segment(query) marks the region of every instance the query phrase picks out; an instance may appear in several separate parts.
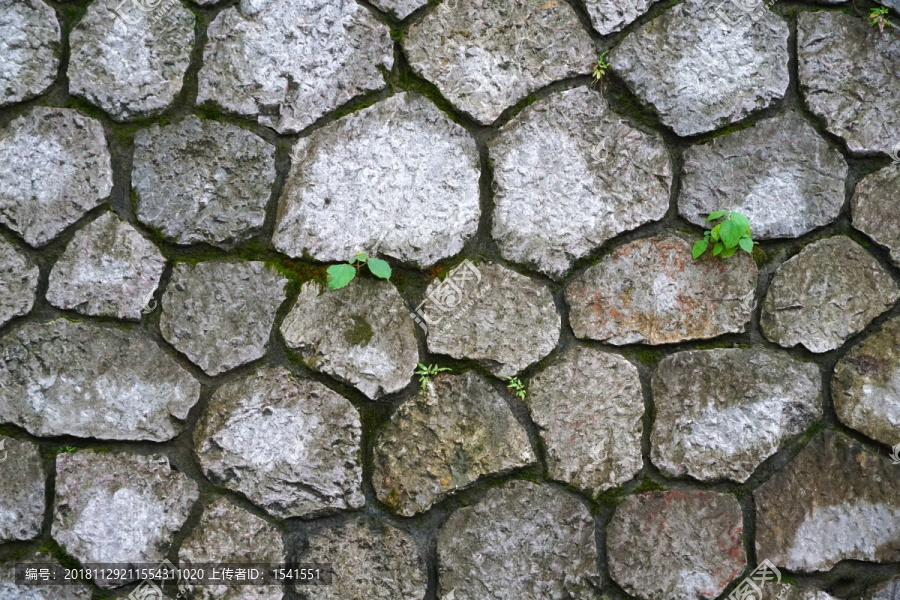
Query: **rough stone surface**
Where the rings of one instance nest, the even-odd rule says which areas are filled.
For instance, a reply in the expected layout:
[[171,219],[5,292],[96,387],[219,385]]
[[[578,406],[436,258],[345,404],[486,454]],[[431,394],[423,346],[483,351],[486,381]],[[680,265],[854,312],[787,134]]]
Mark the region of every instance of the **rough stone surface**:
[[569,5],[564,2],[534,2],[530,0],[514,0],[501,4],[485,0],[454,0],[439,5],[419,22],[412,25],[402,43],[413,69],[436,85],[450,102],[483,124],[490,124],[506,109],[524,98],[531,92],[556,80],[590,73],[597,59],[594,44]]
[[58,319],[47,323],[28,323],[0,339],[0,422],[12,422],[38,436],[69,435],[104,439],[166,441],[183,431],[188,412],[199,399],[200,384],[161,349],[153,339],[144,333]]
[[621,356],[584,347],[575,347],[565,353],[561,359],[531,380],[526,401],[546,447],[549,473],[551,477],[586,490],[594,496],[633,478],[643,466],[641,453],[642,417],[645,409],[638,369]]
[[0,237],[0,327],[16,317],[24,315],[30,312],[34,304],[36,290],[38,283],[39,270],[28,257],[11,243]]
[[404,19],[420,7],[427,5],[427,0],[377,0],[371,3],[383,11],[391,13],[399,19]]
[[0,222],[19,234],[32,246],[43,246],[107,197],[112,189],[112,175],[110,158],[101,123],[70,109],[37,107],[0,129],[0,201]]
[[[193,564],[246,563],[281,563],[285,561],[284,548],[279,530],[262,519],[234,505],[222,498],[216,498],[204,511],[199,523],[182,545],[179,552],[179,566],[186,568]],[[197,600],[283,600],[283,590],[277,586],[189,586]]]
[[[895,265],[900,266],[900,213],[896,209],[896,200],[900,187],[900,160],[897,162],[871,174],[858,183],[851,202],[853,226],[869,236],[877,243],[888,248],[890,252],[890,259]],[[898,142],[900,144],[900,134],[897,134]],[[900,147],[897,154],[900,156]]]
[[767,338],[783,346],[790,347],[800,344],[812,352],[821,353],[838,348],[850,337],[863,329],[877,316],[891,307],[900,296],[900,291],[888,272],[881,268],[875,259],[856,243],[844,236],[835,236],[811,244],[780,266],[773,278],[763,304],[760,323],[762,331]]
[[445,375],[430,380],[424,390],[399,407],[375,442],[373,483],[378,498],[404,517],[425,511],[454,491],[468,487],[483,476],[502,472],[525,466],[536,461],[526,431],[518,422],[501,394],[492,387],[484,377],[470,371],[462,375]]
[[159,283],[166,261],[157,248],[133,227],[113,213],[107,213],[77,232],[51,271],[46,299],[55,306],[65,309],[73,309],[82,314],[113,316],[122,319],[140,319]]
[[[479,274],[474,288],[464,292],[458,303],[447,311],[438,322],[429,324],[427,343],[430,352],[449,355],[455,358],[470,358],[480,362],[495,375],[502,377],[511,376],[544,357],[556,346],[560,336],[561,320],[548,289],[526,277],[499,265],[487,263],[476,266]],[[426,289],[426,297],[446,299],[445,290],[447,282],[435,278]]]
[[761,121],[754,126],[687,149],[679,201],[679,213],[693,223],[704,226],[707,215],[717,210],[734,210],[747,216],[751,223],[753,238],[758,239],[796,237],[836,220],[844,201],[847,165],[841,154],[827,144],[801,116],[793,110],[773,118]]
[[734,495],[701,491],[670,491],[645,493],[631,496],[618,507],[608,526],[607,548],[610,572],[614,580],[629,594],[645,600],[694,600],[698,598],[710,599],[719,596],[728,584],[743,572],[747,564],[742,535],[743,526],[741,509]]
[[653,396],[657,412],[652,435],[652,461],[662,472],[675,477],[686,474],[701,480],[728,479],[743,483],[761,463],[780,449],[787,441],[803,432],[822,416],[822,391],[821,374],[817,365],[798,361],[784,354],[759,349],[712,349],[714,350],[681,352],[661,360],[653,376]]
[[622,232],[663,217],[668,209],[672,175],[667,151],[660,137],[639,131],[613,113],[600,95],[587,88],[578,88],[554,95],[527,108],[502,130],[496,140],[489,144],[495,183],[493,226],[492,234],[505,258],[534,266],[552,277],[561,277],[576,259],[583,257],[607,240]]
[[[812,111],[825,120],[828,130],[846,141],[848,147],[852,153],[869,154],[879,152],[888,153],[900,139],[900,73],[895,68],[900,59],[900,40],[869,25],[867,20],[840,12],[822,11],[809,11],[798,14],[798,60],[801,92]],[[857,68],[846,68],[852,64]]]
[[60,29],[54,9],[39,0],[1,0],[0,5],[0,106],[28,99],[41,93],[56,79],[60,52]]
[[477,505],[457,510],[440,529],[437,541],[439,578],[438,597],[442,600],[474,600],[489,597],[499,600],[589,599],[594,597],[593,587],[597,582],[596,551],[594,533],[594,521],[587,508],[576,499],[554,487],[523,481],[514,481],[504,486],[489,490]]
[[207,243],[225,248],[229,248],[252,237],[263,227],[265,212],[275,179],[274,146],[252,133],[235,125],[200,119],[192,115],[175,124],[139,131],[135,138],[135,151],[132,178],[138,197],[136,215],[141,222],[160,231],[164,237],[179,244]]
[[691,243],[684,237],[669,234],[624,244],[569,284],[565,294],[570,307],[570,320],[576,337],[598,340],[617,345],[634,343],[661,344],[713,337],[727,333],[743,332],[750,319],[757,278],[757,268],[750,255],[742,251],[725,260],[707,254],[695,261],[691,255]]
[[780,600],[837,600],[837,598],[821,590],[813,588],[805,588],[784,583],[775,583],[775,581],[767,581],[763,588],[766,596]]
[[385,87],[380,68],[390,70],[393,65],[393,44],[388,27],[378,22],[369,11],[352,0],[329,2],[318,0],[287,0],[282,2],[242,0],[239,5],[223,10],[210,25],[199,80],[198,103],[213,101],[229,111],[256,118],[260,124],[274,128],[280,133],[297,132],[362,93]]
[[883,324],[880,330],[854,348],[837,363],[832,381],[832,397],[838,418],[846,425],[863,433],[872,438],[890,446],[900,444],[900,318],[894,318]]
[[881,584],[874,587],[866,597],[866,600],[896,600],[900,594],[900,577],[894,577],[894,578],[886,581]]
[[586,0],[585,4],[594,29],[603,35],[607,35],[619,31],[645,13],[654,1],[651,0]]
[[[181,473],[173,470],[165,455],[141,455],[83,450],[57,457],[56,490],[52,536],[67,552],[82,563],[159,563],[166,555],[174,534],[183,526],[199,493],[197,484]],[[103,586],[110,584],[95,578],[94,583]]]
[[0,543],[13,540],[26,540],[36,537],[40,534],[45,510],[45,475],[38,446],[28,441],[21,441],[0,435],[0,512]]
[[388,600],[421,600],[425,597],[427,582],[425,567],[413,538],[406,533],[377,521],[360,519],[351,521],[340,527],[322,530],[310,536],[299,558],[302,563],[331,563],[334,575],[333,585],[320,587],[298,586],[296,590],[301,600],[344,600],[351,599]]
[[87,13],[75,27],[70,36],[71,50],[68,72],[70,92],[83,97],[102,108],[115,120],[124,120],[158,114],[171,105],[182,86],[182,81],[188,66],[194,39],[195,16],[177,0],[154,0],[144,3],[115,0],[97,0],[88,7]]
[[[662,122],[681,136],[703,133],[742,119],[754,111],[767,107],[784,95],[789,83],[788,60],[788,25],[782,18],[760,5],[753,12],[754,21],[735,3],[722,3],[713,9],[702,0],[688,0],[663,13],[655,19],[630,33],[610,54],[612,69],[623,78],[630,89],[656,109]],[[719,11],[739,23],[733,28],[723,26]]]
[[361,507],[365,501],[361,490],[362,476],[360,452],[361,425],[359,416],[350,402],[320,383],[295,379],[285,368],[262,368],[245,377],[230,381],[217,390],[194,432],[195,452],[204,471],[211,480],[241,493],[277,518],[310,517],[340,509]]
[[281,326],[281,332],[288,347],[299,352],[310,367],[334,376],[355,386],[371,399],[401,390],[409,384],[418,360],[418,350],[413,321],[403,300],[391,283],[358,278],[340,290],[323,291],[317,283],[304,284],[295,304]]
[[160,330],[164,338],[209,375],[216,375],[262,357],[265,353],[277,309],[286,297],[285,287],[288,281],[273,268],[260,261],[211,262],[193,264],[185,263],[177,264],[162,299],[162,313],[160,319]]
[[756,555],[767,557],[775,564],[793,571],[826,571],[842,560],[858,560],[891,563],[900,560],[900,496],[896,493],[900,486],[900,470],[887,458],[874,453],[851,438],[830,430],[825,430],[814,437],[786,468],[778,472],[754,491],[756,511]]
[[320,261],[346,261],[361,250],[371,254],[377,252],[424,267],[458,253],[477,230],[480,213],[479,187],[480,163],[476,144],[469,134],[421,95],[401,93],[344,118],[298,141],[292,151],[293,165],[281,197],[273,241],[276,248],[294,258],[307,254]]
[[38,563],[60,565],[50,554],[39,552],[32,552],[19,559],[10,561],[0,566],[0,597],[10,600],[91,600],[94,591],[84,584],[37,586],[32,584],[16,585],[15,580],[15,564],[20,563]]

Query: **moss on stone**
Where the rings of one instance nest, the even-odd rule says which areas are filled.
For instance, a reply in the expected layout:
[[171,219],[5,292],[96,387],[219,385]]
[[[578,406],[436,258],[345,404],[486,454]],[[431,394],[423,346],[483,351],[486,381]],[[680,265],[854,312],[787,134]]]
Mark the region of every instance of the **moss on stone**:
[[344,332],[344,339],[350,344],[361,346],[366,345],[372,338],[374,334],[373,329],[366,319],[358,315],[353,315],[351,319],[353,323],[351,327]]
[[645,478],[639,485],[632,490],[631,494],[638,494],[646,492],[655,491],[666,491],[669,489],[667,487],[649,478]]

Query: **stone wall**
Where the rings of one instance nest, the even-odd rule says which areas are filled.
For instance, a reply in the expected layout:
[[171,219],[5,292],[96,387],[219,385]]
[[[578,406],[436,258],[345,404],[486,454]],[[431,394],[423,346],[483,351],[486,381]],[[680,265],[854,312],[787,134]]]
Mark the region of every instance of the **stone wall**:
[[[137,598],[146,584],[95,581],[48,589],[13,582],[15,561],[38,559],[65,564],[259,562],[331,563],[332,586],[192,587],[193,598],[381,600],[712,599],[739,592],[759,565],[777,567],[779,580],[764,585],[764,598],[895,600],[900,590],[900,81],[896,12],[869,15],[872,3],[776,4],[571,0],[446,1],[178,0],[0,0],[0,599]],[[690,255],[708,214],[721,208],[748,215],[758,247],[726,258]],[[326,268],[361,252],[388,260],[393,272],[387,282],[363,269],[347,287],[325,292]]]

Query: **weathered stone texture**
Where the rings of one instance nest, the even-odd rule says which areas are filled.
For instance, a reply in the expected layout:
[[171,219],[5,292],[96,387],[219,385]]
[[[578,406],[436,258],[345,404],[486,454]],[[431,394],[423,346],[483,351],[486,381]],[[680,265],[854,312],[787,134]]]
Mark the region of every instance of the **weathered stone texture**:
[[900,594],[900,577],[895,577],[876,586],[865,596],[866,600],[895,600]]
[[[166,555],[174,534],[184,525],[193,504],[199,497],[198,485],[183,474],[173,470],[165,455],[141,455],[84,450],[60,455],[57,459],[56,490],[52,536],[66,551],[82,563],[159,563]],[[109,586],[104,580],[94,579],[99,586]]]
[[489,597],[499,600],[544,600],[548,598],[586,600],[594,597],[593,589],[598,579],[593,519],[588,510],[580,501],[554,487],[523,481],[514,481],[504,486],[489,490],[477,505],[457,510],[440,529],[437,542],[439,579],[438,596],[441,600],[474,600]]
[[38,284],[39,271],[30,258],[5,239],[0,238],[0,327],[14,318],[29,313],[34,305],[36,288]]
[[[767,107],[784,95],[789,84],[788,61],[788,25],[782,18],[760,5],[754,15],[758,20],[750,23],[749,16],[735,3],[722,3],[713,8],[702,0],[688,0],[663,13],[652,21],[630,33],[609,55],[612,68],[638,96],[655,107],[662,122],[681,136],[703,133],[742,119],[754,111]],[[725,27],[717,11],[742,22],[735,28]]]
[[319,587],[297,586],[296,591],[301,600],[342,600],[353,599],[382,600],[421,600],[425,597],[427,578],[424,562],[412,537],[406,533],[375,520],[357,519],[336,528],[322,530],[312,535],[307,539],[299,557],[300,561],[306,563],[330,563],[334,569],[332,585]]
[[346,261],[360,251],[384,254],[425,268],[439,260],[459,253],[465,242],[475,234],[480,216],[479,184],[480,162],[475,142],[467,132],[421,95],[401,93],[338,121],[298,141],[292,150],[293,166],[280,199],[273,243],[277,249],[295,258],[307,254],[320,261]]
[[153,339],[144,333],[58,319],[47,323],[29,323],[11,332],[0,340],[0,421],[11,422],[38,436],[69,435],[105,439],[166,441],[183,431],[188,412],[199,399],[200,384],[161,349]]
[[[897,209],[897,195],[900,191],[900,158],[897,162],[869,175],[857,184],[851,203],[853,226],[869,236],[877,243],[889,249],[891,262],[900,267],[900,213]],[[897,136],[900,145],[900,132]],[[900,156],[900,147],[898,147],[898,156]]]
[[97,0],[88,6],[87,13],[76,25],[70,36],[71,50],[68,72],[70,92],[83,97],[100,107],[117,121],[156,115],[171,105],[182,87],[182,81],[188,66],[194,39],[195,16],[177,0],[153,0],[144,3],[115,0]]
[[793,461],[754,491],[756,511],[756,555],[767,557],[775,564],[793,571],[827,571],[841,560],[858,560],[890,563],[900,560],[900,496],[896,493],[900,486],[900,470],[886,458],[874,453],[851,438],[830,430],[825,430],[815,436]]
[[693,223],[704,225],[709,214],[717,210],[734,210],[749,217],[754,239],[796,237],[836,220],[844,201],[844,189],[848,166],[840,153],[828,145],[796,111],[789,111],[774,118],[761,121],[749,129],[739,131],[687,149],[679,201],[679,213]]
[[158,285],[166,262],[159,250],[133,227],[113,213],[107,213],[78,231],[51,271],[46,299],[55,306],[65,309],[73,309],[82,314],[114,317],[139,320]]
[[596,496],[605,490],[620,485],[633,478],[642,467],[641,441],[644,406],[638,369],[621,356],[583,347],[575,347],[564,354],[561,359],[531,380],[526,401],[534,421],[539,427],[547,452],[548,471],[551,477],[578,487]]
[[427,0],[375,0],[371,4],[384,11],[394,14],[398,19],[403,19],[419,8],[427,4]]
[[240,492],[271,514],[279,518],[310,517],[340,509],[361,507],[365,501],[361,489],[360,439],[361,427],[359,415],[349,401],[318,382],[295,379],[285,368],[262,368],[245,377],[230,381],[217,390],[194,432],[195,453],[206,475],[214,482]]
[[348,382],[373,399],[401,390],[409,384],[418,360],[418,349],[415,337],[413,321],[402,298],[392,284],[360,277],[343,289],[325,291],[315,282],[304,284],[295,304],[281,326],[281,332],[288,347],[299,352],[310,367]]
[[262,228],[275,176],[274,146],[251,132],[231,124],[199,119],[191,115],[178,123],[139,131],[136,136],[132,181],[138,197],[136,215],[141,222],[158,229],[163,236],[179,244],[207,243],[224,248],[229,248],[252,237]]
[[60,27],[53,9],[40,0],[1,0],[0,5],[0,106],[26,100],[43,92],[56,78],[61,47],[60,40]]
[[496,240],[505,258],[531,265],[553,277],[561,277],[573,263],[619,233],[663,217],[668,207],[672,175],[667,152],[661,138],[637,130],[612,112],[600,94],[586,88],[578,88],[554,95],[527,108],[502,130],[497,138],[489,144],[493,165],[495,188],[492,238]]
[[[561,320],[549,290],[530,279],[502,266],[488,263],[477,266],[478,280],[464,290],[457,304],[448,308],[437,322],[429,323],[427,342],[429,351],[438,354],[447,354],[455,358],[470,358],[480,362],[495,375],[503,377],[511,376],[549,354],[559,340]],[[442,289],[447,283],[434,278],[426,290],[426,297],[447,298]]]
[[0,129],[0,206],[0,221],[21,236],[30,246],[43,246],[107,197],[112,189],[112,174],[110,158],[101,124],[70,109],[37,107]]
[[276,2],[269,0],[242,0],[237,6],[225,8],[210,25],[199,80],[198,103],[212,101],[229,111],[257,119],[259,123],[283,133],[299,132],[322,116],[362,93],[385,87],[380,68],[390,70],[393,64],[393,45],[388,27],[378,22],[367,9],[353,1],[291,0]]
[[439,5],[419,22],[412,25],[402,43],[413,69],[437,86],[445,97],[458,108],[483,124],[490,124],[506,109],[524,98],[532,91],[559,79],[590,73],[596,59],[594,45],[570,6],[564,2],[534,2],[530,0],[514,0],[501,4],[485,0],[453,0]]
[[773,278],[763,304],[760,323],[763,332],[767,338],[785,347],[791,347],[800,344],[812,352],[821,353],[838,348],[851,336],[859,332],[877,316],[887,310],[900,296],[900,290],[889,274],[861,247],[847,237],[835,236],[811,244],[780,266]]
[[865,19],[840,12],[824,11],[806,11],[798,15],[798,61],[801,91],[811,110],[825,121],[829,131],[844,139],[851,152],[861,154],[888,153],[896,142],[900,142],[900,73],[895,68],[900,59],[900,40],[869,25]]
[[707,255],[695,261],[691,255],[691,243],[682,237],[669,234],[624,244],[569,284],[565,294],[570,307],[570,320],[576,337],[598,340],[617,345],[634,343],[661,344],[714,337],[726,333],[743,332],[750,319],[752,305],[747,300],[752,298],[756,288],[757,268],[750,255],[742,251],[727,260]]
[[670,476],[688,475],[701,480],[728,479],[743,483],[762,462],[779,450],[787,441],[803,432],[822,416],[822,389],[821,374],[816,364],[800,362],[784,354],[757,349],[712,349],[714,350],[680,352],[661,361],[653,375],[653,396],[657,412],[652,437],[652,460],[659,469]]
[[653,2],[652,0],[586,0],[585,4],[593,26],[600,34],[607,35],[620,30],[634,21],[647,11]]
[[212,261],[195,264],[183,263],[176,265],[171,279],[162,298],[162,312],[159,326],[163,337],[209,375],[216,375],[262,357],[265,353],[277,309],[286,297],[285,287],[288,281],[273,268],[260,261]]
[[32,582],[20,585],[15,583],[15,565],[21,563],[31,564],[29,563],[54,564],[58,569],[60,564],[47,553],[36,551],[27,554],[20,559],[10,561],[0,566],[0,597],[10,600],[91,600],[94,591],[85,584],[35,586]]
[[0,543],[15,540],[26,540],[37,537],[40,533],[45,511],[45,475],[38,446],[28,441],[20,441],[0,434],[0,494]]
[[424,390],[398,408],[375,442],[373,483],[378,498],[404,517],[425,511],[454,491],[468,487],[481,477],[525,466],[536,461],[526,431],[517,421],[503,397],[480,375],[470,371],[462,375],[443,375],[429,381]]
[[700,491],[671,491],[647,493],[631,496],[617,508],[609,524],[607,544],[610,572],[614,580],[629,594],[645,600],[682,600],[711,599],[719,596],[728,584],[743,572],[747,564],[742,537],[743,521],[740,507],[734,495]]

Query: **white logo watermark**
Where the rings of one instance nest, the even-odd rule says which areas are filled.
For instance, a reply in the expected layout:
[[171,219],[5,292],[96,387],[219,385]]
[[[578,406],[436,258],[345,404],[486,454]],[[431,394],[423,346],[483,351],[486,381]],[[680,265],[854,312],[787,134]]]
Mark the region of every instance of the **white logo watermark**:
[[[763,11],[766,10],[774,4],[776,0],[741,0],[724,0],[715,7],[714,14],[716,18],[724,28],[729,29],[737,26],[746,16],[749,20],[749,25],[755,22],[763,15]],[[730,15],[724,8],[729,3],[739,11],[737,18]]]
[[890,153],[891,159],[894,164],[900,164],[900,141],[898,141],[893,147]]
[[5,450],[5,440],[0,439],[0,463],[1,463],[5,462],[8,456],[8,451]]
[[[116,25],[122,29],[122,33],[126,33],[129,25],[138,25],[143,19],[139,14],[153,12],[162,2],[162,0],[122,0],[113,10],[116,15]],[[159,11],[152,17],[152,21],[157,20],[172,10],[175,5],[169,5],[165,10]],[[141,12],[135,13],[133,11],[122,9],[126,4],[130,4]]]
[[893,465],[900,465],[900,443],[896,444],[898,445],[893,446],[891,456]]
[[[425,298],[411,314],[414,320],[427,334],[429,325],[434,326],[443,321],[444,317],[461,308],[462,302],[468,295],[467,288],[471,285],[476,287],[481,280],[481,272],[467,259],[448,273],[445,279],[427,293]],[[478,295],[471,298],[471,300],[481,296],[486,290],[482,289]]]
[[[127,596],[126,600],[165,600],[165,596],[161,587],[157,585],[150,578],[146,578]],[[179,584],[180,579],[179,570],[168,559],[164,559],[154,570],[161,574],[170,573],[178,578],[172,582],[178,590],[177,600],[182,598],[187,591],[186,587]],[[165,587],[165,583],[161,586]]]
[[154,292],[152,291],[144,298],[144,304],[141,310],[142,314],[149,314],[153,312],[157,308],[158,304],[153,297]]
[[[781,582],[781,572],[766,558],[753,572],[742,581],[738,585],[728,596],[726,600],[762,600],[763,594],[763,588],[767,582],[771,581],[777,584]],[[781,600],[785,597],[791,586],[787,586],[777,598]]]

